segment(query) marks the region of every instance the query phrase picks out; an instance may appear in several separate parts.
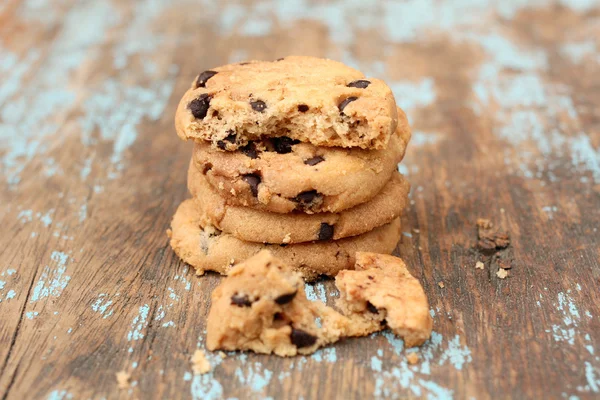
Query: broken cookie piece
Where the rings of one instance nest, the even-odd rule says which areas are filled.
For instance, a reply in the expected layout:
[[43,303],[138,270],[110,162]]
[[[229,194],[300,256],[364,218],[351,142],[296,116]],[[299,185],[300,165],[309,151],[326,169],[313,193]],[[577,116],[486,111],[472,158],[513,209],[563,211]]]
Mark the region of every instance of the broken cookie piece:
[[[337,340],[343,333],[343,327],[346,322],[343,316],[322,304],[310,302],[306,297],[304,290],[304,283],[300,274],[296,272],[276,258],[269,251],[264,250],[244,262],[237,265],[230,270],[227,277],[215,290],[212,295],[212,303],[208,318],[206,346],[210,350],[250,350],[260,353],[274,353],[281,356],[289,356],[312,353],[319,347]],[[316,318],[320,318],[324,321],[319,328]]]
[[311,302],[306,298],[302,277],[272,255],[269,251],[265,250],[229,270],[228,276],[212,293],[212,305],[208,317],[206,346],[210,350],[250,350],[260,353],[274,353],[281,356],[312,353],[318,348],[338,340],[343,337],[367,335],[388,326],[406,341],[407,348],[421,344],[431,335],[432,322],[426,297],[417,280],[409,274],[401,260],[395,257],[371,253],[356,253],[360,258],[355,271],[342,271],[335,280],[340,293],[338,304],[342,314],[320,302]]
[[[369,329],[375,330],[382,325],[386,325],[397,335],[404,339],[406,347],[411,347],[421,345],[431,336],[432,328],[432,320],[429,309],[427,298],[420,283],[410,274],[403,261],[399,258],[389,255],[365,252],[357,252],[355,270],[344,270],[339,272],[336,278],[336,285],[341,293],[336,305],[341,309],[342,313],[356,321],[361,321],[363,330],[365,325],[370,325]],[[360,325],[353,324],[350,329]]]

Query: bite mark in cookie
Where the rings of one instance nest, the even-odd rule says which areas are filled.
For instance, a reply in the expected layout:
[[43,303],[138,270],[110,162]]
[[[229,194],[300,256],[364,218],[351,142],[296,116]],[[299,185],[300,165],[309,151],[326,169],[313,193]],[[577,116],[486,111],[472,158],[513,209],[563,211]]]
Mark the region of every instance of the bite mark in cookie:
[[[293,139],[319,146],[332,147],[357,147],[365,149],[384,149],[396,127],[398,116],[392,91],[382,80],[367,78],[360,72],[335,61],[310,57],[299,57],[289,56],[279,62],[254,61],[249,64],[236,63],[210,69],[201,73],[183,97],[176,115],[176,127],[178,135],[185,139],[199,139],[209,141],[215,145],[226,136],[225,132],[231,128],[238,133],[238,142],[231,146],[229,150],[237,149],[249,141],[285,134]],[[200,96],[210,96],[210,101],[188,107]],[[344,109],[351,102],[356,103]]]

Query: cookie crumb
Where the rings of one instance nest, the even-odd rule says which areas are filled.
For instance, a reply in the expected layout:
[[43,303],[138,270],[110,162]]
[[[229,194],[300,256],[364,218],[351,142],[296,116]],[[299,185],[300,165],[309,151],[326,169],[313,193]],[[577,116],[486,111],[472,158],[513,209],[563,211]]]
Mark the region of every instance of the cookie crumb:
[[498,258],[497,261],[500,268],[506,270],[512,269],[513,265],[513,260],[511,259],[504,259]]
[[474,268],[483,270],[484,268],[484,263],[480,261],[477,261]]
[[406,355],[407,360],[409,364],[414,365],[418,363],[420,359],[419,354],[415,352],[411,352]]
[[478,218],[477,221],[477,225],[479,228],[486,229],[491,229],[493,225],[491,221],[488,219],[482,218]]
[[439,283],[438,281],[438,285],[440,288],[444,288],[445,286],[443,282],[441,280]]
[[197,348],[191,359],[192,368],[194,375],[205,374],[211,370],[211,366],[208,360],[206,359],[204,351]]
[[170,238],[172,238],[172,231],[171,229],[167,229],[166,232],[167,236]]
[[497,271],[496,276],[501,279],[505,279],[508,275],[508,274],[507,270],[501,268]]
[[221,358],[226,358],[227,356],[227,354],[225,352],[221,351],[219,351],[218,354]]
[[230,191],[231,194],[235,196],[236,194],[236,192],[234,188],[233,187]]
[[224,190],[224,186],[223,182],[219,182],[218,184],[218,188],[221,190]]
[[282,240],[282,243],[286,244],[291,242],[291,233],[287,233]]
[[129,379],[130,381],[130,374],[123,370],[121,371],[120,371],[115,374],[116,376],[117,384],[119,389],[128,389],[130,386]]
[[419,232],[420,234],[420,230],[418,229],[413,228],[413,232],[418,234]]

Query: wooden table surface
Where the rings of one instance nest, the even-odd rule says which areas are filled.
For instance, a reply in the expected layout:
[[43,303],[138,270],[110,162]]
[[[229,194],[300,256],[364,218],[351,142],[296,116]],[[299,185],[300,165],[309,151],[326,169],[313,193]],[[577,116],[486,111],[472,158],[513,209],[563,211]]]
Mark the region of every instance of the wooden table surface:
[[[600,5],[595,1],[347,1],[336,0],[236,1],[0,0],[0,383],[0,399],[194,398],[284,399],[451,398],[594,398],[600,396],[600,70]],[[196,73],[214,66],[248,59],[275,59],[292,53],[335,58],[388,81],[415,130],[402,170],[412,182],[411,204],[403,217],[403,238],[397,249],[424,287],[430,301],[435,333],[420,351],[421,363],[409,366],[402,341],[386,333],[344,341],[308,357],[282,358],[248,354],[208,355],[215,369],[209,375],[193,376],[189,360],[196,348],[203,348],[210,292],[221,278],[213,274],[198,278],[171,251],[165,231],[178,204],[187,197],[186,168],[192,149],[175,136],[173,120],[176,104]],[[473,267],[482,256],[475,250],[477,218],[488,218],[512,237],[507,254],[515,260],[506,280],[497,278],[498,263],[487,263],[483,271]],[[332,281],[306,286],[312,298],[331,299],[335,293]],[[130,389],[119,389],[114,373],[124,370],[130,374]]]

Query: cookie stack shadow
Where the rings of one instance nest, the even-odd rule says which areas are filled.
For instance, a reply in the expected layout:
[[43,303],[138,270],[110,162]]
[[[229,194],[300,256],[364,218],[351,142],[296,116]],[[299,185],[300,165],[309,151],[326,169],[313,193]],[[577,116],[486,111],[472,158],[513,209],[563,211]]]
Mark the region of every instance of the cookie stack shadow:
[[396,106],[392,93],[381,80],[366,78],[360,72],[336,62],[309,57],[289,57],[275,62],[254,62],[234,64],[201,73],[181,101],[175,118],[179,137],[195,140],[188,172],[188,188],[192,197],[180,205],[173,219],[169,234],[174,251],[201,274],[207,269],[225,273],[234,265],[265,249],[297,270],[309,281],[322,274],[334,276],[340,270],[353,268],[356,251],[392,253],[401,236],[400,216],[408,202],[409,183],[397,170],[411,136],[406,115]]

